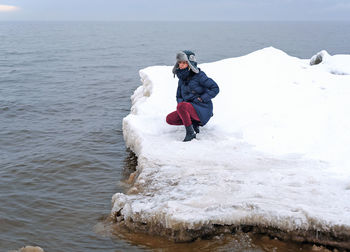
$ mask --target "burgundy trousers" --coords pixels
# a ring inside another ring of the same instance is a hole
[[[196,120],[196,121],[200,122],[200,120],[194,108],[191,103],[185,102],[179,102],[177,106],[177,110],[167,115],[166,120],[167,123],[171,125],[180,125],[189,126],[192,124],[192,120]]]

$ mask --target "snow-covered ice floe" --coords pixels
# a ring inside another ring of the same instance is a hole
[[[137,174],[133,185],[127,194],[117,193],[113,196],[112,214],[117,221],[122,221],[128,226],[142,225],[170,231],[172,235],[185,231],[195,233],[205,227],[207,233],[219,226],[239,226],[246,225],[275,228],[282,232],[309,231],[317,237],[317,232],[329,232],[349,247],[350,227],[350,74],[350,55],[331,55],[324,51],[322,60],[316,63],[309,60],[293,57],[277,49],[269,47],[244,56],[198,65],[205,73],[219,84],[220,92],[213,100],[215,114],[192,142],[182,142],[185,134],[184,126],[170,126],[165,122],[166,115],[176,109],[176,98],[177,78],[173,78],[171,66],[153,66],[140,70],[141,84],[131,97],[132,105],[130,114],[123,119],[123,131],[126,144],[138,157]]]

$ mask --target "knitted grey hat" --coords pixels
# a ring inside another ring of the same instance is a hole
[[[172,71],[175,76],[176,70],[176,69],[180,67],[179,66],[178,62],[181,61],[187,61],[191,70],[196,73],[199,73],[199,69],[197,67],[197,62],[195,56],[195,55],[192,51],[186,50],[185,50],[178,52],[176,55],[176,62],[174,66]]]

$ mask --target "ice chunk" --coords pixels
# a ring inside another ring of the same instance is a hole
[[[316,65],[321,63],[324,59],[325,58],[330,56],[327,51],[323,50],[321,51],[315,55],[310,59],[310,65]]]
[[[165,116],[176,108],[175,94],[178,82],[171,73],[172,66],[155,66],[140,70],[142,86],[138,87],[132,97],[131,113],[123,119],[123,131],[126,144],[138,157],[138,174],[130,194],[116,194],[113,198],[114,206],[112,212],[134,223],[142,223],[174,230],[198,230],[209,225],[258,225],[275,227],[285,231],[296,230],[325,230],[350,231],[350,148],[350,119],[349,114],[350,76],[333,75],[320,66],[328,61],[310,67],[309,60],[292,57],[277,49],[269,47],[244,56],[198,65],[201,69],[218,83],[221,91],[213,101],[215,114],[194,141],[182,143],[185,132],[183,126],[166,125]],[[347,54],[343,63],[349,65],[350,60]],[[330,61],[337,61],[337,57],[329,55]]]

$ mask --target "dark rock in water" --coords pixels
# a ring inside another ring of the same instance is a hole
[[[41,248],[37,246],[25,246],[18,250],[13,250],[8,252],[43,252],[45,251]]]

